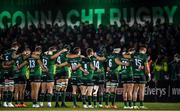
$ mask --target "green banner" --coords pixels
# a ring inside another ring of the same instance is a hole
[[[66,24],[72,27],[78,25],[82,22],[86,22],[93,23],[97,28],[101,24],[107,25],[108,24],[115,24],[115,23],[119,26],[121,26],[120,20],[125,20],[130,26],[136,22],[142,24],[146,23],[144,21],[149,21],[155,24],[157,19],[160,19],[162,23],[166,21],[166,22],[175,24],[179,24],[180,14],[180,0],[123,0],[64,0],[51,0],[53,1],[45,0],[0,0],[0,28],[4,28],[9,27],[13,25],[18,24],[21,28],[26,27],[33,24],[37,27],[39,23],[43,25],[48,24],[54,25],[57,24],[60,26]]]

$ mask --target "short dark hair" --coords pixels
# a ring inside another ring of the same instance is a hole
[[[78,54],[81,49],[79,48],[81,47],[75,47],[72,52],[74,54]]]
[[[86,48],[86,54],[89,55],[90,55],[91,52],[92,54],[93,50],[92,48],[88,48],[87,50]]]

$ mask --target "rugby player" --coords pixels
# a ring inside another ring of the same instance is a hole
[[[42,59],[44,67],[47,67],[45,68],[49,70],[44,72],[43,71],[42,80],[41,87],[40,102],[40,106],[43,107],[43,104],[46,92],[47,90],[47,95],[48,107],[49,107],[53,106],[51,104],[53,94],[54,80],[56,60],[59,55],[61,55],[61,53],[68,51],[65,49],[62,50],[57,52],[58,53],[55,53],[57,50],[55,46],[52,47],[50,47],[48,51],[44,53],[44,56],[43,54]]]
[[[14,54],[15,54],[19,48],[19,46],[17,42],[13,42],[12,45],[11,49],[5,51],[3,55],[3,58],[4,60],[2,64],[4,75],[4,84],[3,97],[4,95],[3,106],[6,107],[14,107],[14,104],[13,106],[12,102],[14,87],[14,77],[13,68],[14,60],[12,56],[14,52]]]
[[[82,58],[82,60],[81,64],[84,69],[85,70],[89,72],[89,74],[83,73],[82,76],[81,93],[83,105],[84,108],[93,108],[92,103],[91,104],[92,100],[93,84],[94,86],[92,79],[93,79],[93,75],[94,73],[95,67],[93,67],[93,63],[90,58],[91,58],[92,55],[93,57],[93,49],[89,48],[86,51],[87,58],[86,56],[86,58]],[[86,97],[88,100],[88,106],[86,103]]]
[[[62,100],[61,106],[62,108],[66,108],[67,107],[65,103],[66,94],[66,90],[68,85],[68,83],[70,76],[70,67],[66,66],[62,66],[66,61],[67,63],[67,57],[66,57],[70,50],[70,46],[66,45],[64,45],[64,49],[67,49],[67,51],[58,56],[56,60],[56,65],[57,65],[55,78],[56,82],[56,89],[55,98],[56,104],[55,102],[55,107],[59,107],[59,103],[58,105],[60,94],[61,96],[61,102]]]
[[[139,50],[139,52],[135,53],[133,56],[133,75],[134,81],[133,96],[133,105],[134,109],[140,109],[138,108],[144,109],[146,108],[143,103],[144,99],[145,87],[146,81],[147,83],[146,76],[147,78],[146,74],[148,74],[149,79],[150,77],[150,72],[148,64],[148,58],[147,53],[146,55],[147,49],[143,46],[141,46]],[[137,98],[138,98],[140,102],[140,106],[139,108],[136,104]]]
[[[18,56],[16,56],[15,65],[16,63],[15,68],[16,75],[15,80],[15,92],[14,97],[15,103],[15,107],[25,107],[28,105],[24,104],[24,95],[26,87],[27,81],[28,66],[26,65],[21,64],[28,59],[26,58],[30,58],[29,57],[31,53],[31,52],[29,48],[26,48],[23,52],[23,53]],[[14,54],[13,56],[15,56]],[[19,102],[21,103],[18,103]]]
[[[121,62],[125,63],[129,63],[129,66],[123,65],[122,66],[120,72],[120,81],[123,85],[123,93],[124,107],[122,108],[127,109],[131,109],[133,108],[132,103],[132,99],[133,85],[134,87],[133,80],[133,75],[132,64],[132,60],[131,56],[129,52],[124,52],[123,51],[122,56],[120,59]]]
[[[121,65],[129,65],[126,63],[122,63],[119,59],[119,54],[121,50],[120,48],[115,48],[114,50],[113,48],[112,54],[111,52],[108,56],[107,54],[106,60],[107,58],[106,63],[107,63],[106,76],[106,87],[105,102],[105,108],[117,108],[116,104],[115,106],[116,95],[116,91],[118,84],[119,80],[118,82],[119,76],[119,72],[121,68]],[[109,105],[109,98],[110,100],[112,104],[113,105]]]
[[[94,107],[97,107],[97,96],[100,98],[98,98],[99,100],[99,107],[101,108],[104,106],[102,105],[103,99],[104,88],[105,80],[105,75],[104,62],[106,59],[102,53],[103,52],[100,52],[97,54],[93,52],[93,56],[90,57],[90,58],[93,63],[93,67],[95,67],[95,70],[93,76],[94,87],[93,88],[93,97]]]

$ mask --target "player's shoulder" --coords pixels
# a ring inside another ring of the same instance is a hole
[[[88,57],[84,57],[83,59],[82,57],[82,62],[86,63],[91,62],[91,59]]]
[[[10,53],[14,51],[13,49],[7,49],[5,50],[4,50],[3,54],[5,54]]]
[[[80,59],[81,57],[79,55],[73,54],[67,54],[66,57],[70,59]]]
[[[96,60],[96,57],[95,56],[91,56],[90,59],[92,60]]]

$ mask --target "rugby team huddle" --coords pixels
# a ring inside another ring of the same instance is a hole
[[[118,108],[116,104],[116,91],[117,87],[121,84],[123,85],[123,93],[124,109],[133,109],[146,108],[143,103],[144,99],[144,94],[145,86],[146,82],[150,79],[150,72],[148,64],[148,56],[146,53],[147,50],[145,46],[141,46],[137,49],[131,48],[122,51],[121,48],[114,47],[112,51],[106,54],[102,51],[96,52],[91,48],[86,49],[86,54],[81,56],[81,51],[80,47],[76,47],[72,49],[70,49],[69,45],[64,45],[62,49],[52,46],[46,51],[42,53],[42,47],[38,45],[34,47],[36,48],[32,51],[28,48],[24,48],[24,52],[18,53],[19,45],[17,42],[13,42],[11,48],[1,53],[0,62],[0,91],[2,106],[5,107],[24,107],[28,106],[24,102],[24,95],[26,87],[27,81],[28,79],[30,81],[31,89],[31,93],[32,107],[43,107],[45,99],[47,100],[47,106],[52,108],[52,97],[55,96],[55,107],[61,107],[66,108],[67,106],[65,103],[66,95],[66,91],[68,84],[72,86],[72,95],[73,107],[75,108],[79,107],[77,104],[77,97],[80,91],[82,104],[84,108],[94,108],[98,107],[102,108]],[[15,104],[12,104],[12,98],[14,98]],[[61,105],[58,103],[61,99]],[[141,103],[136,105],[136,102]]]

